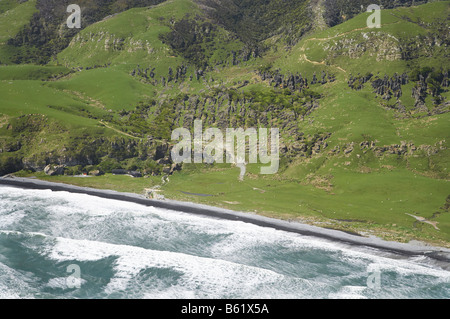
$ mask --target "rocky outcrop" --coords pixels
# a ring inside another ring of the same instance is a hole
[[[283,88],[287,88],[293,91],[302,91],[307,88],[309,88],[309,82],[307,77],[305,77],[300,73],[291,74],[287,75],[281,74],[279,70],[266,70],[258,72],[263,81],[268,81],[272,87]],[[329,82],[333,82],[337,79],[334,74],[322,71],[320,80],[317,79],[317,75],[314,72],[312,80],[310,83],[312,85],[319,83],[321,84],[325,84]]]
[[[425,104],[425,99],[427,95],[427,85],[425,81],[425,78],[421,75],[419,75],[419,81],[417,81],[415,86],[412,89],[412,97],[414,98],[415,102],[415,107],[422,106]]]
[[[363,89],[366,83],[370,82],[376,97],[380,97],[384,102],[380,103],[384,106],[395,109],[406,117],[410,112],[415,113],[427,113],[428,115],[441,114],[449,111],[448,107],[448,101],[440,94],[445,91],[448,86],[448,70],[437,71],[430,68],[425,68],[413,70],[411,73],[415,79],[410,79],[409,75],[405,73],[400,75],[396,73],[391,77],[384,75],[384,77],[374,76],[370,73],[363,75],[359,74],[355,76],[351,75],[348,81],[348,86],[355,90],[359,90]],[[414,100],[414,105],[406,106],[400,100],[403,94],[402,87],[412,81],[415,82],[411,95]],[[425,99],[431,95],[434,104],[434,108],[429,110],[425,103]],[[386,103],[395,97],[395,104]]]
[[[133,69],[130,73],[131,76],[136,77],[142,80],[143,82],[151,84],[155,86],[162,83],[162,86],[166,86],[172,83],[177,83],[185,81],[187,78],[188,67],[182,64],[183,65],[176,67],[175,71],[170,67],[168,68],[167,73],[167,77],[162,75],[157,77],[156,71],[155,73],[156,68],[150,65],[144,68],[137,64],[137,68]],[[195,70],[194,72],[198,80],[202,74],[203,76],[203,71]],[[158,81],[157,79],[161,79]]]
[[[52,176],[63,175],[65,166],[63,165],[58,165],[48,164],[44,169],[44,173],[47,175]]]
[[[378,75],[374,77],[372,73],[368,73],[364,75],[359,74],[355,76],[351,75],[348,81],[348,86],[355,90],[361,90],[365,84],[371,81],[371,85],[377,97],[380,96],[384,100],[389,100],[393,97],[398,100],[402,95],[402,85],[405,85],[409,82],[407,73],[400,75],[396,73],[391,77],[385,75],[382,79]]]
[[[390,100],[392,96],[398,100],[402,95],[402,85],[406,85],[409,81],[406,72],[399,76],[396,72],[393,77],[389,78],[386,74],[383,79],[376,77],[372,82],[372,86],[377,96],[381,96],[385,100]]]
[[[327,140],[331,137],[331,133],[318,134],[311,136],[305,136],[303,132],[295,132],[290,136],[295,136],[297,140],[280,144],[280,154],[286,157],[310,157],[315,155],[320,154],[325,151],[328,147]]]
[[[414,143],[410,142],[403,141],[399,144],[394,144],[381,146],[377,146],[375,141],[364,141],[359,144],[359,148],[362,152],[364,154],[370,151],[374,153],[376,157],[381,157],[385,155],[413,156],[419,153],[422,153],[426,156],[434,155],[439,152],[447,149],[445,145],[445,139],[433,145],[422,145],[416,146]],[[341,150],[344,155],[349,156],[355,151],[355,147],[357,147],[354,142],[341,145],[336,145],[333,149],[328,152],[329,155],[336,155],[341,153]]]
[[[343,152],[346,155],[348,155],[353,152],[354,148],[354,143],[352,142],[353,143],[349,143],[345,145]]]
[[[94,176],[101,176],[105,174],[102,170],[97,170],[99,169],[91,171],[90,170],[89,175]]]
[[[380,31],[374,31],[372,32],[366,32],[354,37],[345,36],[340,38],[330,40],[320,44],[325,52],[328,52],[328,60],[332,60],[341,56],[346,56],[352,59],[358,59],[366,55],[375,57],[376,61],[391,61],[400,60],[402,57],[400,45],[398,39],[388,33]]]

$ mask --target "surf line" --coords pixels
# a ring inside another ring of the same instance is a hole
[[[334,242],[338,242],[354,246],[363,246],[377,249],[408,257],[415,256],[425,256],[441,262],[450,263],[450,250],[445,249],[438,247],[420,247],[394,242],[389,242],[353,235],[339,231],[322,228],[305,224],[292,222],[256,215],[252,215],[241,212],[233,211],[210,206],[170,200],[164,201],[152,200],[137,194],[81,187],[60,183],[55,183],[34,179],[14,177],[0,177],[0,185],[20,188],[24,189],[51,190],[57,192],[66,192],[82,194],[108,199],[132,202],[141,205],[197,215],[226,220],[238,221],[264,227],[295,233],[306,236],[320,238]]]

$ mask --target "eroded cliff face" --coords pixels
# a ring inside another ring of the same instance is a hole
[[[448,23],[444,20],[436,19],[431,22],[425,22],[420,19],[414,19],[406,16],[400,17],[405,24],[399,29],[396,28],[400,21],[385,24],[382,16],[382,28],[372,28],[362,26],[353,30],[338,34],[325,38],[315,38],[311,39],[315,46],[326,52],[327,56],[326,60],[330,63],[334,60],[340,57],[347,57],[351,59],[359,59],[365,57],[375,57],[376,62],[404,60],[408,61],[422,57],[436,57],[444,53],[450,42],[450,36],[445,26]],[[393,15],[398,20],[394,13],[383,13]],[[411,27],[411,31],[407,30]]]
[[[399,40],[390,34],[380,31],[376,31],[372,32],[365,32],[360,36],[351,37],[351,36],[324,42],[322,45],[323,50],[328,53],[328,59],[334,59],[340,56],[345,56],[355,60],[361,58],[366,54],[371,57],[375,57],[377,62],[384,61],[391,61],[400,60],[402,57]]]
[[[170,154],[169,143],[162,141],[157,141],[150,137],[139,139],[123,136],[108,136],[97,133],[87,135],[81,131],[74,131],[61,126],[54,120],[40,114],[28,114],[17,118],[11,117],[1,122],[0,129],[5,131],[0,140],[0,154],[2,155],[1,174],[6,174],[23,169],[35,171],[43,171],[48,164],[69,167],[98,165],[111,159],[117,164],[135,158],[141,161],[155,162],[162,158],[168,158]]]
[[[148,54],[152,54],[154,51],[152,44],[148,40],[136,39],[130,37],[126,38],[117,36],[106,31],[99,31],[98,33],[78,34],[71,40],[69,47],[74,49],[81,48],[88,46],[93,50],[98,50],[110,52],[119,52],[124,51],[131,53],[140,51],[144,51]]]

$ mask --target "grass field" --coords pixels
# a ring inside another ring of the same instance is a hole
[[[78,73],[69,79],[56,82],[49,84],[50,87],[55,88],[61,91],[65,90],[78,92],[100,102],[101,107],[118,111],[123,109],[127,110],[134,109],[139,102],[154,96],[154,90],[147,85],[145,85],[124,72],[113,68],[101,68],[97,69],[87,70]]]

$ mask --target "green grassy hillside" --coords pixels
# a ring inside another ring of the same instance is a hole
[[[32,16],[36,11],[36,0],[31,0],[21,3],[15,0],[6,0],[0,2],[0,64],[9,64],[13,55],[18,53],[21,49],[7,45],[7,41],[17,35],[24,26],[28,24]]]
[[[18,35],[30,34],[28,23],[35,9],[33,0],[20,4],[11,1],[0,7],[0,27],[0,61],[7,65],[0,66],[0,174],[13,173],[81,185],[142,193],[144,189],[159,186],[166,197],[199,202],[287,219],[296,219],[322,226],[402,241],[416,239],[446,246],[450,246],[450,150],[450,111],[448,81],[448,22],[450,0],[405,7],[386,1],[381,29],[369,29],[366,24],[369,13],[342,7],[354,18],[344,19],[331,16],[323,1],[297,1],[282,9],[277,1],[267,1],[259,7],[260,16],[255,15],[259,2],[172,0],[145,7],[105,7],[80,31],[71,35],[63,32],[65,44],[49,56],[44,49],[45,62],[40,65],[29,63],[14,64],[20,55],[26,63],[34,55],[23,54],[36,44],[14,45]],[[239,169],[229,164],[184,165],[174,170],[170,157],[171,131],[179,126],[192,129],[194,119],[202,119],[205,127],[230,128],[275,127],[281,130],[281,167],[276,175],[260,175],[260,165],[248,165],[244,181],[239,181]],[[49,164],[65,165],[65,176],[47,176],[41,171]],[[146,177],[141,179],[112,175],[112,169],[138,170]],[[102,170],[107,175],[80,179],[71,176]],[[436,225],[421,223],[408,214],[424,217]],[[104,12],[118,13],[104,19]],[[41,45],[51,49],[50,41]]]

